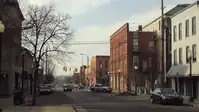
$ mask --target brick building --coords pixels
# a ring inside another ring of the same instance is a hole
[[[91,76],[90,81],[92,84],[97,83],[106,84],[104,85],[109,85],[108,75],[109,71],[109,56],[105,56],[101,55],[103,56],[96,56],[92,57],[91,62]]]
[[[0,15],[0,19],[3,23],[5,26],[5,32],[2,34],[0,48],[0,66],[0,96],[8,95],[12,95],[15,83],[15,75],[17,74],[21,74],[21,50],[21,32],[22,22],[24,19],[24,18],[18,4],[17,0],[1,0],[0,5],[0,6],[4,5],[3,9],[1,6],[0,12],[2,12]]]
[[[85,85],[86,85],[86,80],[85,79],[87,66],[86,65],[82,65],[80,68],[80,84]]]
[[[118,92],[135,91],[137,86],[138,87],[143,87],[146,85],[143,85],[143,81],[148,80],[149,80],[153,70],[151,69],[156,69],[151,66],[155,63],[154,58],[155,58],[154,51],[154,33],[150,32],[142,32],[141,29],[142,29],[140,26],[138,31],[129,31],[129,24],[127,23],[124,25],[113,34],[110,38],[110,85],[113,89],[113,91]],[[135,65],[138,69],[134,69]]]

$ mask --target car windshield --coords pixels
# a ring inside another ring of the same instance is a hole
[[[177,94],[174,89],[170,88],[162,88],[161,91],[162,94]]]
[[[49,89],[49,87],[47,86],[40,86],[41,89]]]

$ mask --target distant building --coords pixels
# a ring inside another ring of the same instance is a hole
[[[80,84],[85,85],[86,85],[86,81],[85,78],[87,66],[85,65],[84,65],[80,67]]]
[[[109,74],[109,56],[99,55],[92,57],[91,62],[91,66],[90,70],[91,68],[90,72],[91,70],[90,79],[90,83],[92,84],[96,83],[100,83],[105,85],[109,85],[108,74],[109,76],[108,72]]]
[[[113,91],[117,92],[136,91],[141,92],[141,90],[146,91],[146,85],[150,82],[152,82],[152,76],[154,75],[153,71],[156,69],[154,65],[156,64],[155,60],[156,56],[155,51],[155,45],[154,40],[156,35],[152,32],[143,32],[141,26],[139,26],[139,30],[137,31],[129,31],[129,25],[130,24],[126,23],[112,35],[111,34],[110,41],[110,85],[113,89]]]

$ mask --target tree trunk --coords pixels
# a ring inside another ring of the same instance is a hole
[[[37,92],[37,89],[36,91],[37,85],[37,78],[38,72],[38,68],[36,68],[34,74],[33,87],[33,92],[32,101],[32,105],[36,105],[36,98],[37,94],[36,96]]]

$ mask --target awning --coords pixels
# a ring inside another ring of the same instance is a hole
[[[190,73],[190,65],[188,64],[186,65],[182,65],[172,66],[168,72],[167,73],[167,77],[178,77],[176,76],[181,77],[189,77]],[[199,76],[199,63],[193,63],[192,66],[192,76]]]

